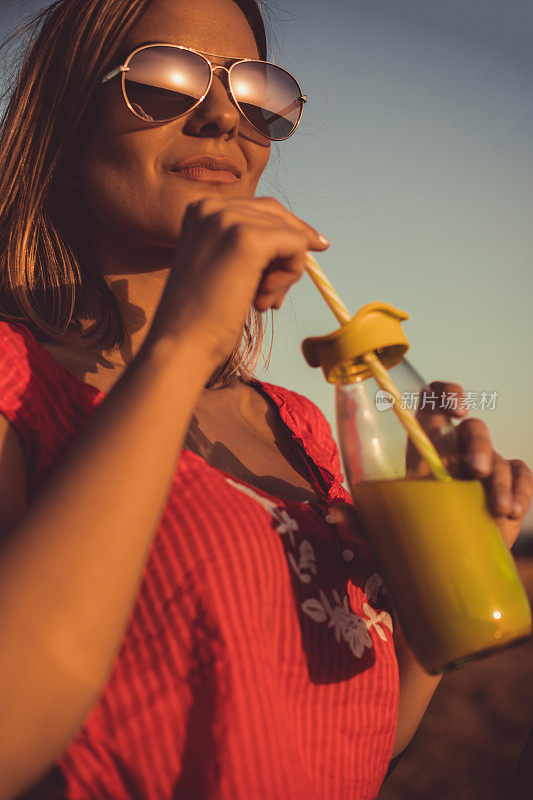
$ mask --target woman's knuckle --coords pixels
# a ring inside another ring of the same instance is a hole
[[[232,244],[237,244],[241,237],[241,226],[237,223],[233,222],[233,223],[225,227],[224,232],[224,236],[227,241]]]
[[[308,246],[308,240],[309,238],[307,232],[303,229],[296,228],[292,226],[289,226],[289,231],[294,237],[298,245],[299,250],[301,250],[301,255],[303,258],[304,252]]]
[[[472,425],[473,419],[471,418],[467,418],[460,422],[457,427],[458,431],[464,436],[470,438],[474,436],[475,432],[475,425]]]
[[[497,481],[493,483],[492,488],[493,495],[498,498],[505,498],[510,497],[511,493],[511,485],[503,481]]]
[[[524,505],[528,506],[531,500],[532,493],[530,488],[526,489],[525,487],[521,486],[516,490],[515,494],[515,498],[520,501],[524,503]]]
[[[512,476],[511,472],[501,465],[495,464],[492,473],[492,482],[493,488],[501,484],[507,487],[511,485],[512,481]]]
[[[493,471],[498,474],[511,475],[511,468],[509,462],[505,460],[506,459],[494,450],[493,449],[492,455]]]
[[[232,245],[239,248],[246,248],[252,244],[254,238],[250,226],[242,223],[234,221],[228,223],[225,227],[224,230],[225,237],[229,242]]]
[[[185,219],[197,220],[200,216],[200,204],[199,206],[200,201],[194,201],[189,203],[186,209],[185,214]]]
[[[475,429],[468,429],[462,433],[466,433],[465,440],[465,444],[468,448],[473,449],[486,449],[490,444],[486,436],[483,435],[483,433]]]
[[[528,466],[523,460],[519,459],[511,459],[510,463],[512,467],[516,472],[533,477],[533,474],[531,470]]]
[[[215,207],[210,210],[205,219],[206,224],[209,234],[216,236],[222,236],[231,226],[234,218],[228,210]]]
[[[213,213],[211,218],[214,226],[217,230],[221,232],[229,228],[232,222],[232,219],[229,213],[226,209],[218,209]]]
[[[463,421],[461,424],[465,427],[463,433],[465,433],[469,441],[474,441],[481,444],[484,446],[491,446],[491,438],[488,426],[481,420],[477,418],[472,418]]]
[[[207,198],[201,198],[191,203],[190,206],[199,216],[206,216],[212,212],[214,207],[213,198],[205,197]]]

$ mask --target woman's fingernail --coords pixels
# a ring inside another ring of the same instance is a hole
[[[520,516],[522,512],[522,506],[520,502],[515,501],[512,506],[512,511],[513,515],[515,515]]]
[[[330,245],[330,243],[329,239],[325,236],[321,234],[320,233],[318,237],[320,242],[325,245]]]
[[[482,472],[488,471],[490,467],[490,463],[488,457],[481,453],[477,453],[470,455],[468,460],[470,465],[477,471]]]

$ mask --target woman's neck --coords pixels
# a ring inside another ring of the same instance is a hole
[[[105,353],[112,361],[126,367],[139,351],[149,331],[172,267],[172,255],[169,250],[143,248],[141,245],[131,248],[134,252],[119,250],[114,242],[106,241],[105,237],[100,237],[94,253],[99,268],[118,304],[124,328],[124,343],[112,352]],[[84,346],[91,344],[85,339]]]

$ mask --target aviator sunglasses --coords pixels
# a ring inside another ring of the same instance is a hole
[[[228,74],[229,91],[238,109],[257,131],[273,141],[281,141],[292,135],[298,126],[306,100],[296,79],[285,69],[269,62],[250,59],[234,60],[230,67],[214,66],[203,53],[180,45],[168,44],[148,44],[135,49],[122,64],[105,75],[101,82],[105,83],[117,75],[121,75],[122,91],[126,105],[135,116],[146,122],[170,122],[190,112],[200,104],[209,92],[215,70],[224,69]]]

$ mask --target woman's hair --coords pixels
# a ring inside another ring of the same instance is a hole
[[[79,214],[73,213],[78,201],[67,184],[59,180],[60,171],[79,145],[101,77],[112,67],[128,31],[149,6],[152,0],[56,0],[45,9],[34,13],[24,25],[4,43],[5,47],[20,36],[22,41],[4,99],[6,106],[0,125],[0,319],[24,323],[39,339],[59,340],[71,324],[84,336],[97,335],[96,344],[107,350],[124,344],[125,330],[117,300],[90,254],[90,247],[78,222]],[[260,352],[263,335],[263,318],[251,308],[244,328],[242,340],[211,380],[211,385],[223,385],[236,371],[245,374],[255,365]],[[265,28],[257,0],[233,0],[242,10],[252,29],[261,59],[268,60]],[[89,307],[97,322],[84,333],[81,320]]]

